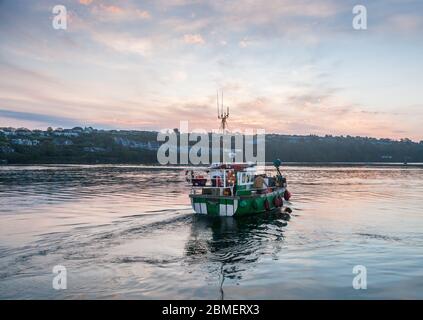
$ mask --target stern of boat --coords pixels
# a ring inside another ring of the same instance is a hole
[[[238,199],[234,198],[209,198],[203,197],[199,195],[190,195],[192,208],[197,214],[217,216],[233,216],[236,214],[238,207]]]

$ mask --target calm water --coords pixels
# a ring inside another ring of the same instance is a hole
[[[243,219],[198,217],[192,214],[182,171],[157,169],[137,166],[34,166],[22,167],[0,166],[0,298],[50,299],[125,298],[154,299],[158,298],[181,299],[205,298],[216,299],[354,298],[363,299],[386,298],[423,298],[423,169],[416,168],[310,167],[288,167],[285,171],[293,197],[289,205],[294,210],[289,222],[276,215]],[[67,290],[57,291],[52,288],[52,267],[60,264],[67,268]],[[367,290],[353,290],[354,265],[364,265],[367,269]]]

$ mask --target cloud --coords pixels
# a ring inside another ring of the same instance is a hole
[[[47,125],[55,124],[62,126],[75,126],[81,124],[81,120],[77,119],[60,116],[56,116],[47,114],[36,113],[30,112],[21,112],[3,109],[0,109],[0,117],[8,118],[13,119],[20,120],[24,120],[30,122],[43,123]]]
[[[0,108],[21,112],[20,118],[36,119],[29,113],[69,118],[75,115],[89,121],[94,119],[105,125],[139,128],[146,127],[176,127],[181,117],[187,119],[196,127],[217,128],[219,124],[215,116],[215,88],[223,88],[226,102],[231,106],[230,128],[256,128],[265,126],[268,131],[306,134],[310,133],[355,134],[389,136],[408,133],[421,139],[420,106],[401,115],[395,112],[423,100],[418,85],[423,74],[419,42],[399,37],[395,30],[400,30],[403,35],[421,35],[422,22],[417,13],[421,3],[409,0],[405,2],[376,0],[368,2],[369,28],[366,32],[355,32],[351,27],[353,0],[340,1],[332,0],[242,0],[238,1],[210,0],[157,0],[153,1],[65,0],[69,7],[70,19],[67,32],[52,30],[51,25],[45,18],[45,11],[50,2],[44,0],[26,7],[15,1],[3,1],[0,22]],[[13,64],[17,68],[9,68],[7,63]]]
[[[79,0],[79,3],[85,5],[89,5],[94,1],[92,0]]]
[[[167,32],[175,33],[190,34],[194,33],[198,33],[202,31],[207,31],[211,26],[213,21],[213,17],[204,17],[192,19],[193,18],[187,19],[180,17],[169,16],[171,17],[165,17],[158,21],[158,26],[160,29],[167,30]]]
[[[100,6],[99,7],[105,12],[112,14],[121,14],[125,11],[123,9],[117,6],[113,5],[108,5],[100,4]]]
[[[144,10],[142,10],[136,9],[135,12],[137,16],[143,19],[150,19],[151,17],[150,13],[148,11]]]
[[[234,1],[216,0],[209,3],[215,13],[216,17],[215,22],[217,26],[221,26],[223,30],[230,30],[240,32],[245,32],[251,30],[254,32],[262,32],[265,34],[273,33],[275,35],[287,34],[292,30],[298,30],[300,21],[304,20],[308,26],[307,28],[309,32],[313,31],[313,26],[309,23],[315,21],[320,22],[335,16],[339,13],[345,10],[345,6],[333,0],[298,0],[294,1],[288,0],[264,0],[258,1],[248,0]]]
[[[183,38],[185,43],[190,44],[203,44],[206,42],[200,34],[185,34]]]
[[[254,42],[248,39],[249,38],[246,38],[242,39],[240,42],[239,40],[239,45],[241,48],[245,48],[252,45],[253,43]]]
[[[91,10],[91,14],[97,19],[103,21],[112,21],[119,22],[141,20],[146,20],[151,19],[151,15],[149,11],[141,9],[135,6],[131,5],[124,6],[103,4],[103,3],[92,5]]]
[[[142,38],[133,36],[129,34],[117,33],[100,33],[94,32],[92,35],[94,40],[116,51],[116,52],[137,54],[145,57],[152,54],[153,46],[151,39],[147,38]]]
[[[423,17],[415,14],[396,14],[389,18],[386,23],[389,25],[392,30],[400,31],[405,32],[421,31],[423,28]]]
[[[330,0],[298,0],[294,1],[288,0],[262,0],[260,1],[244,0],[234,2],[222,0],[217,0],[212,2],[211,3],[215,9],[225,13],[226,17],[232,17],[237,16],[240,22],[245,22],[249,21],[254,24],[265,23],[271,22],[272,20],[286,16],[291,17],[295,16],[300,17],[317,17],[324,18],[332,16],[339,12],[340,8],[336,1]]]

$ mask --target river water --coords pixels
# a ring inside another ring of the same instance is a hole
[[[0,167],[0,299],[162,299],[354,299],[423,298],[423,169],[417,167],[291,166],[284,168],[293,197],[287,205],[293,209],[289,222],[277,214],[244,218],[207,218],[193,215],[182,170],[138,166],[6,166]],[[55,265],[65,266],[67,276],[67,290],[55,290],[52,285],[55,275],[52,271]],[[353,289],[353,268],[358,265],[365,267],[367,289]]]

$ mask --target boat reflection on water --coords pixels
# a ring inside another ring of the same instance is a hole
[[[224,299],[223,285],[226,279],[237,285],[242,278],[245,271],[251,271],[261,258],[267,257],[276,260],[283,247],[284,237],[284,231],[289,215],[280,211],[276,211],[271,213],[241,217],[214,217],[199,215],[193,217],[190,240],[186,243],[185,250],[186,263],[191,270],[196,266],[202,269],[203,273],[212,282],[220,281],[220,298]]]

